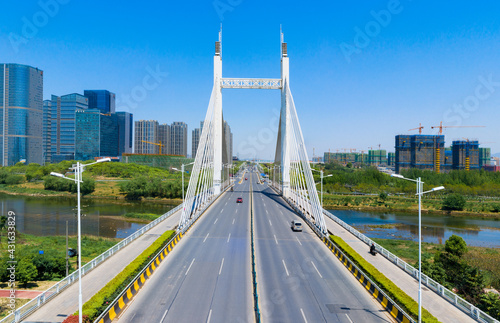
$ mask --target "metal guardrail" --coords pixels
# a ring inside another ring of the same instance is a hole
[[[251,186],[250,190],[251,220],[251,242],[252,274],[253,292],[254,300],[254,310],[256,323],[260,323],[261,321],[260,309],[258,304],[258,292],[257,275],[255,257],[254,230],[253,202],[253,192]],[[250,187],[252,184],[250,181]]]
[[[422,283],[441,296],[449,302],[467,314],[478,322],[493,323],[500,323],[500,322],[478,308],[464,299],[432,279],[423,273],[422,274]],[[369,246],[373,243],[376,247],[377,251],[410,275],[418,279],[418,270],[384,248],[331,213],[323,209],[324,214],[354,235]]]
[[[0,323],[15,322],[19,322],[26,317],[34,312],[43,305],[56,296],[72,284],[78,280],[78,271],[75,271],[61,280],[38,296],[16,310],[1,320]],[[88,262],[81,268],[83,276],[91,271],[110,257],[152,228],[182,208],[182,204],[180,204],[155,220],[146,225],[101,254]]]

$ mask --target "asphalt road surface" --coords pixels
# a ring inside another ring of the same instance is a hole
[[[259,300],[263,322],[393,322],[392,318],[373,298],[320,240],[301,218],[292,211],[285,201],[265,184],[254,183],[253,187],[254,218]],[[294,232],[291,228],[291,220],[301,221],[303,232]]]
[[[254,320],[251,276],[249,181],[243,181],[241,185],[236,184],[233,192],[227,192],[216,201],[173,250],[119,318],[117,322],[250,322]],[[238,197],[243,197],[243,203],[235,203]]]

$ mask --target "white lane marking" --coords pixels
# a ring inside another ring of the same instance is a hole
[[[234,224],[235,220],[236,219],[233,219],[232,224]]]
[[[283,258],[282,260],[286,273],[288,277],[289,275],[289,273],[284,260]]]
[[[223,213],[224,209],[224,207],[221,211],[221,215]]]
[[[208,232],[204,240],[203,239],[203,243],[206,241],[209,235],[209,234]]]
[[[193,258],[193,259],[185,274],[185,277],[187,275],[189,271],[195,260],[195,258]]]
[[[221,264],[219,272],[219,275],[221,275],[221,273],[223,266],[224,262],[224,258],[223,257]]]
[[[312,264],[315,269],[320,277],[321,278],[323,278],[321,274],[315,265],[313,261],[311,261]]]
[[[266,214],[268,214],[267,208],[265,211],[266,211]]]
[[[210,322],[212,311],[212,309],[210,309],[209,314],[207,321],[207,323],[211,323]]]
[[[348,319],[350,323],[354,323],[353,322],[348,315],[349,314],[345,314]]]
[[[276,244],[278,244],[278,242],[275,234],[274,237]]]
[[[235,213],[239,212],[238,211],[238,209],[236,209]]]
[[[168,309],[167,309],[162,317],[160,321],[160,323],[162,323],[166,316],[168,312]]]
[[[300,308],[301,313],[305,323],[309,323],[308,322],[305,316],[304,312],[302,308]]]
[[[217,218],[214,223],[215,225],[218,220],[218,218]]]
[[[298,238],[297,236],[296,239],[301,246],[302,244]]]
[[[283,216],[283,213],[280,209],[280,212]]]
[[[271,220],[268,220],[270,224],[271,227],[272,225],[272,224]]]
[[[229,242],[231,235],[231,234],[230,232],[227,240],[227,244]]]
[[[226,201],[225,206],[227,205],[228,201]]]

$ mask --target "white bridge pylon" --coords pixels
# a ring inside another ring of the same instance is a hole
[[[219,31],[219,40],[215,43],[214,68],[214,83],[193,168],[184,202],[182,213],[179,225],[179,230],[183,230],[199,217],[202,210],[230,184],[229,170],[232,166],[232,157],[228,153],[222,109],[222,89],[273,89],[281,91],[281,108],[275,160],[275,166],[279,168],[279,183],[283,197],[300,211],[306,219],[320,231],[326,235],[326,227],[323,214],[311,169],[292,95],[289,86],[289,59],[287,53],[287,46],[281,33],[281,79],[259,78],[222,78],[222,35]]]

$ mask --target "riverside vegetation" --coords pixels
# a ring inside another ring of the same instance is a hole
[[[422,243],[422,272],[431,278],[464,298],[496,319],[500,319],[500,299],[498,294],[488,291],[487,287],[500,290],[500,282],[500,250],[492,248],[468,247],[463,239],[457,235],[453,235],[442,245],[427,243]],[[382,239],[372,239],[379,244],[407,262],[412,263],[414,267],[418,269],[418,242],[402,240]]]

